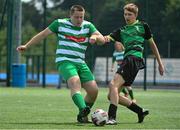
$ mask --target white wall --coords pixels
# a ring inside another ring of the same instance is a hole
[[[162,60],[165,66],[165,72],[164,76],[160,76],[158,69],[158,65],[156,61],[156,82],[159,83],[175,83],[180,84],[180,59],[172,59],[164,58]],[[106,80],[106,58],[98,57],[100,58],[96,58],[94,74],[97,81],[101,81],[105,82]],[[153,82],[154,72],[154,59],[152,58],[148,58],[147,61],[147,82]],[[109,72],[108,80],[110,80],[112,79],[115,72],[111,72],[112,58],[108,58],[108,74]],[[138,74],[135,80],[135,82],[143,82],[144,78],[144,70],[141,70]]]

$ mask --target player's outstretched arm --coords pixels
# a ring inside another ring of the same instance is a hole
[[[52,31],[47,28],[45,29],[44,30],[40,32],[29,40],[26,44],[18,46],[17,49],[17,51],[22,52],[24,51],[30,46],[37,43],[41,43],[39,42],[44,39],[49,35],[53,33]]]
[[[96,32],[92,34],[89,40],[89,41],[91,44],[95,44],[95,43],[99,45],[105,44],[105,40],[103,36],[100,32],[96,31]]]
[[[161,59],[158,49],[152,37],[150,40],[149,38],[150,46],[158,62],[159,66],[159,71],[160,75],[163,75],[164,73],[164,66]]]

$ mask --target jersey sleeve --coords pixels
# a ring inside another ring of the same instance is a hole
[[[118,41],[121,42],[120,33],[120,29],[118,29],[116,30],[109,34],[111,35],[109,35],[114,41]]]
[[[147,41],[148,40],[153,37],[152,36],[152,35],[149,25],[146,23],[143,24],[145,31],[144,37]]]
[[[97,31],[96,27],[91,23],[89,24],[90,34],[92,34]]]
[[[48,27],[52,32],[57,33],[58,32],[58,28],[59,24],[58,20],[54,20]]]

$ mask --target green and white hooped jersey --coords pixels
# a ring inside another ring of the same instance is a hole
[[[48,27],[51,31],[57,34],[58,40],[57,48],[56,53],[56,63],[60,63],[63,61],[71,61],[77,63],[85,63],[84,58],[85,60],[85,52],[89,43],[89,38],[92,34],[93,33],[97,31],[97,30],[93,24],[89,22],[84,20],[81,26],[80,27],[74,26],[71,22],[69,18],[64,18],[66,19],[58,19],[52,22]]]

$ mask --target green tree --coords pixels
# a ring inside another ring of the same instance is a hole
[[[41,30],[43,26],[43,17],[41,13],[40,15],[40,13],[32,2],[28,2],[30,3],[22,3],[22,26],[26,26],[28,24],[26,23],[31,23],[32,26],[38,30]]]
[[[7,42],[6,33],[7,35],[7,30],[8,29],[4,28],[0,30],[0,37],[1,35],[0,40],[0,66],[1,70],[0,70],[1,72],[3,68],[5,71],[6,67],[6,58],[7,50],[6,46]]]
[[[170,56],[173,57],[179,58],[180,46],[180,41],[179,37],[180,35],[180,31],[178,27],[180,27],[180,1],[178,0],[168,0],[167,4],[166,2],[166,7],[164,11],[163,12],[162,23],[163,29],[162,27],[163,37],[163,41],[164,41],[163,45],[165,49],[164,48],[164,53],[166,56],[167,58],[167,53],[168,43],[170,43],[171,51]]]

